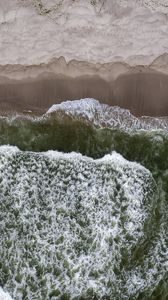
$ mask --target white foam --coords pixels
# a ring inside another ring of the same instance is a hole
[[[5,293],[1,287],[0,288],[0,300],[12,300],[11,296],[6,292]]]
[[[88,111],[91,112],[91,110],[96,108],[100,105],[99,101],[92,98],[87,98],[78,100],[70,101],[66,101],[59,103],[61,104],[56,104],[52,105],[50,109],[46,112],[49,113],[50,113],[61,110],[66,110],[69,112],[75,112],[80,114],[81,112],[82,114],[85,112],[87,113]]]
[[[132,115],[129,110],[121,108],[117,106],[108,106],[110,105],[100,103],[99,101],[92,98],[87,98],[85,99],[76,100],[70,101],[65,101],[59,104],[52,105],[46,113],[46,116],[50,114],[54,114],[56,116],[60,114],[70,116],[76,119],[77,118],[83,119],[88,122],[96,126],[101,127],[114,128],[123,129],[127,131],[142,130],[140,129],[147,130],[164,130],[168,129],[168,117],[159,118],[145,117],[138,118]]]
[[[9,145],[1,145],[0,148],[0,153],[2,154],[11,155],[16,153],[20,151],[18,147]]]
[[[6,290],[14,290],[12,296],[17,299],[24,289],[27,278],[31,279],[31,284],[39,285],[39,281],[44,277],[46,281],[47,289],[46,299],[49,299],[49,294],[52,289],[53,283],[63,293],[68,292],[74,297],[82,294],[92,287],[100,299],[106,294],[110,293],[107,285],[110,279],[112,287],[120,288],[122,279],[114,272],[116,267],[119,271],[123,255],[121,250],[127,251],[127,255],[131,254],[132,248],[145,239],[144,231],[144,224],[150,220],[153,209],[153,196],[154,188],[153,179],[149,171],[137,163],[130,162],[115,152],[96,160],[74,153],[65,154],[54,151],[49,151],[45,153],[35,153],[18,151],[15,147],[7,147],[7,153],[4,147],[0,148],[0,182],[1,196],[5,217],[1,225],[4,234],[1,239],[0,250],[4,253],[3,258],[9,268],[13,268],[13,272],[5,286]],[[145,270],[140,270],[138,275],[141,290],[145,290],[147,282],[140,279]],[[123,289],[135,274],[125,272],[125,280],[122,285]],[[45,274],[37,276],[36,271],[37,266],[45,270]],[[61,275],[55,277],[53,273],[55,267],[61,270]],[[42,299],[42,286],[37,292],[36,299]],[[33,299],[33,293],[30,286],[27,292],[29,299]],[[3,251],[3,246],[7,242],[12,243]],[[130,293],[136,292],[136,286],[133,287]],[[152,279],[148,281],[148,286],[153,283]],[[21,280],[15,280],[17,275]],[[131,243],[127,238],[129,234]],[[94,275],[96,271],[99,275]]]

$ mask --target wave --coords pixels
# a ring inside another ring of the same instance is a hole
[[[163,130],[168,129],[168,117],[163,117],[157,118],[145,116],[138,118],[132,115],[129,110],[121,108],[117,106],[108,106],[110,105],[100,103],[99,101],[91,98],[87,98],[85,99],[61,102],[63,103],[53,105],[45,114],[54,114],[56,118],[56,116],[62,113],[62,117],[69,116],[75,118],[81,118],[85,120],[98,127],[105,127],[115,129],[120,129],[128,131],[133,131],[142,129],[143,130]]]
[[[1,227],[1,241],[0,250],[2,259],[1,264],[1,277],[2,285],[13,295],[14,299],[21,299],[25,296],[29,299],[48,299],[52,297],[69,297],[68,299],[80,298],[89,299],[94,296],[98,299],[113,299],[129,299],[133,296],[136,300],[138,295],[143,292],[150,296],[162,277],[166,274],[166,267],[163,262],[166,258],[165,233],[165,227],[159,227],[157,222],[158,198],[156,184],[150,172],[139,164],[125,160],[122,156],[114,152],[100,159],[96,160],[76,153],[66,154],[53,151],[42,153],[23,152],[15,147],[1,146],[0,151],[0,169],[1,217],[3,221]],[[160,248],[162,242],[162,251]]]
[[[49,109],[46,114],[41,117],[36,117],[17,115],[10,117],[0,117],[0,145],[11,145],[16,146],[25,151],[38,151],[56,150],[66,152],[79,152],[85,155],[97,158],[102,156],[114,150],[122,154],[130,160],[137,160],[126,153],[138,144],[142,143],[141,150],[145,152],[159,144],[161,145],[159,151],[164,148],[167,149],[167,143],[168,139],[167,130],[167,118],[151,118],[147,117],[137,118],[132,115],[129,111],[118,107],[111,107],[104,104],[100,104],[97,100],[91,99],[83,99],[85,100],[68,101],[54,106]],[[134,149],[138,154],[140,149]]]
[[[100,299],[109,300],[140,299],[147,300],[166,299],[168,276],[167,226],[168,196],[168,155],[167,118],[152,118],[146,117],[136,118],[127,110],[102,104],[93,99],[74,100],[52,106],[46,114],[41,117],[36,118],[20,115],[0,118],[0,215],[1,240],[0,249],[0,285],[11,294],[14,299]],[[0,297],[4,292],[0,289]]]

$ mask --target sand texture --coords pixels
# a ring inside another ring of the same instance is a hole
[[[134,73],[134,72],[118,76],[117,80],[105,80],[98,76],[80,76],[73,78],[69,76],[57,75],[53,73],[47,73],[34,78],[24,79],[20,80],[6,79],[2,78],[0,81],[0,112],[7,113],[16,111],[21,113],[31,111],[36,114],[41,114],[46,112],[52,104],[59,103],[66,100],[71,100],[87,98],[94,98],[99,100],[100,102],[122,107],[130,110],[133,115],[140,116],[144,115],[149,116],[164,116],[168,114],[168,75],[160,73],[146,73],[142,72]]]
[[[168,28],[168,8],[166,0],[84,0],[0,0],[0,106],[2,111],[13,111],[14,107],[22,110],[44,111],[49,105],[68,99],[78,99],[88,97],[93,97],[101,101],[130,109],[135,115],[163,115],[168,114],[168,76],[168,40],[167,36]]]
[[[96,63],[115,62],[123,62],[133,65],[141,64],[146,65],[151,63],[158,57],[166,52],[168,48],[168,41],[167,37],[168,27],[167,13],[168,14],[167,0],[84,0],[5,0],[0,0],[0,49],[1,53],[0,60],[0,65],[13,64],[20,64],[27,65],[47,63],[54,57],[58,58],[62,56],[68,61],[75,59],[79,61],[87,61]]]

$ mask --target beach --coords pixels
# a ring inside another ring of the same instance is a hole
[[[168,293],[168,242],[167,238],[168,218],[168,45],[168,11],[167,0],[0,0],[0,300],[157,300],[166,300]]]
[[[102,103],[108,104],[112,106],[118,106],[122,108],[129,109],[131,113],[137,116],[156,116],[154,117],[165,116],[168,114],[168,104],[167,100],[168,90],[168,75],[160,72],[145,70],[133,70],[123,73],[116,78],[113,78],[113,69],[110,75],[110,69],[101,73],[101,71],[97,72],[87,69],[87,74],[83,75],[82,71],[78,70],[78,76],[66,75],[66,70],[62,75],[61,73],[43,72],[35,77],[21,78],[16,80],[6,77],[0,78],[0,109],[2,114],[15,113],[24,113],[28,112],[37,115],[45,113],[52,104],[56,104],[68,100],[74,100],[88,98],[93,98],[98,100]]]

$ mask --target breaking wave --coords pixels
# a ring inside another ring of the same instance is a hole
[[[1,233],[0,254],[0,284],[4,290],[9,292],[13,299],[74,299],[113,299],[117,300],[134,299],[166,299],[168,291],[168,249],[167,245],[168,207],[168,151],[167,118],[135,118],[129,111],[99,103],[93,99],[70,101],[53,106],[43,117],[35,118],[26,116],[0,117],[0,229]],[[0,299],[10,300],[10,296],[0,289]]]
[[[143,130],[163,130],[168,129],[168,117],[163,117],[157,118],[149,117],[145,116],[138,118],[132,115],[129,110],[125,109],[115,106],[108,106],[110,105],[100,103],[99,101],[94,99],[84,99],[72,101],[67,101],[57,104],[53,105],[46,113],[46,115],[54,113],[55,117],[62,115],[62,117],[68,116],[74,118],[78,119],[82,119],[88,122],[97,127],[103,127],[115,129],[119,129],[124,130],[129,132],[142,129]]]

